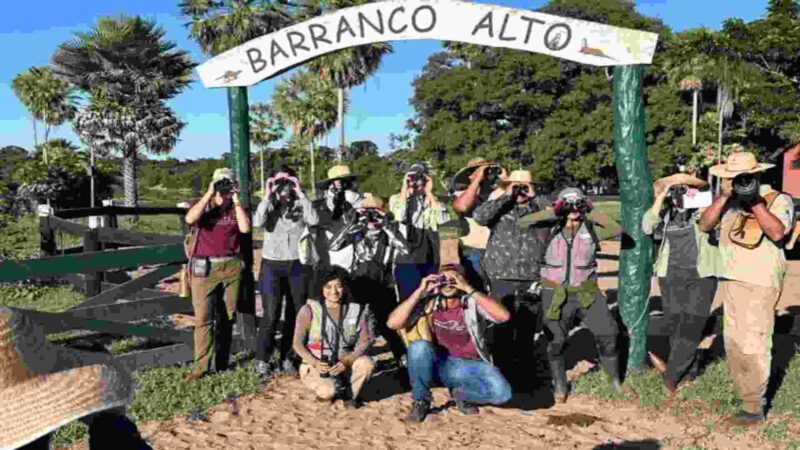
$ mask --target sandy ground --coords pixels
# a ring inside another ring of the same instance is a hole
[[[259,393],[241,398],[237,403],[238,413],[229,404],[221,404],[209,410],[205,421],[190,421],[181,416],[167,421],[147,421],[139,424],[141,430],[157,449],[290,449],[312,448],[433,449],[467,448],[592,449],[681,449],[689,447],[712,449],[784,449],[787,443],[768,440],[760,427],[738,428],[700,402],[681,402],[670,400],[653,409],[639,408],[636,402],[606,402],[591,396],[575,395],[564,405],[554,405],[546,387],[536,388],[543,397],[529,406],[482,407],[478,416],[465,416],[452,407],[445,408],[446,390],[439,388],[434,390],[436,411],[423,424],[409,424],[402,420],[410,406],[410,395],[402,390],[398,381],[384,375],[370,381],[365,388],[366,406],[359,410],[346,409],[342,402],[321,403],[294,378],[282,377],[272,381]],[[800,298],[800,261],[792,261],[783,295]],[[788,439],[800,439],[800,423],[793,418],[771,415],[769,422],[784,419],[788,425]],[[601,260],[600,272],[616,270],[618,262]],[[617,253],[618,247],[613,243],[603,243],[603,253]],[[603,289],[616,288],[616,279],[603,280]],[[86,449],[86,443],[81,441],[70,450]]]
[[[687,447],[702,447],[708,449],[783,449],[787,444],[768,440],[758,426],[736,430],[701,404],[680,403],[679,411],[670,403],[655,409],[642,409],[629,402],[603,402],[589,396],[573,395],[566,404],[528,410],[513,408],[482,407],[479,415],[469,416],[460,413],[452,406],[430,415],[421,425],[402,421],[410,406],[409,394],[382,393],[374,384],[364,389],[372,391],[367,397],[378,398],[359,410],[346,409],[342,402],[321,403],[294,378],[283,377],[273,381],[260,393],[242,398],[237,402],[238,414],[232,414],[230,405],[220,405],[208,411],[206,421],[188,421],[184,416],[161,422],[149,421],[138,425],[156,449],[292,449],[315,448],[432,449],[468,448],[591,449],[599,448],[658,449],[679,449]],[[439,388],[434,391],[436,407],[445,406],[446,390]],[[789,419],[789,438],[800,436],[800,425]],[[74,445],[71,450],[86,449],[85,441]]]

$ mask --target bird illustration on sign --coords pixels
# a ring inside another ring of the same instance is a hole
[[[589,47],[587,38],[582,38],[582,45],[580,51],[581,53],[594,56],[601,57],[613,60],[617,60],[612,57],[605,54],[602,49],[593,47]]]
[[[242,72],[242,70],[234,71],[229,70],[225,72],[222,76],[218,77],[217,80],[224,80],[225,84],[233,81],[237,79]]]

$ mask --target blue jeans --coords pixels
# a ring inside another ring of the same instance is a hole
[[[438,380],[442,384],[449,388],[459,388],[464,396],[463,400],[471,403],[500,405],[508,401],[512,395],[512,388],[497,368],[482,360],[470,360],[453,357],[442,351],[437,351],[431,342],[420,340],[412,342],[408,347],[407,356],[409,377],[412,385],[412,395],[414,400],[432,400],[430,388],[434,380]]]
[[[432,262],[428,262],[423,264],[407,263],[399,263],[395,264],[394,275],[398,293],[398,301],[402,302],[411,296],[419,286],[423,278],[437,271]]]

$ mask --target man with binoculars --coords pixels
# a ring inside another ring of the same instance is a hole
[[[538,206],[533,202],[535,195],[532,174],[528,171],[516,170],[500,182],[499,187],[488,200],[474,210],[474,219],[478,224],[489,228],[491,232],[482,264],[489,279],[491,296],[503,304],[512,313],[509,323],[495,329],[493,345],[496,363],[506,376],[525,373],[527,377],[533,370],[522,370],[515,364],[532,364],[534,338],[541,322],[539,298],[536,292],[531,292],[530,288],[539,280],[540,264],[539,260],[546,237],[546,229],[534,227],[522,228],[517,225],[518,219],[539,210]]]
[[[486,283],[481,261],[485,252],[490,233],[488,228],[477,224],[473,217],[474,210],[488,199],[492,192],[498,187],[501,180],[507,174],[505,168],[491,161],[480,158],[474,158],[469,161],[466,167],[454,175],[452,182],[454,193],[453,209],[461,217],[465,219],[469,228],[469,234],[461,239],[461,246],[464,264],[470,282],[480,287],[484,287]]]
[[[782,242],[792,229],[794,215],[792,199],[789,195],[775,191],[768,185],[760,185],[760,173],[772,167],[772,164],[759,164],[752,153],[739,152],[730,154],[725,163],[712,167],[709,173],[721,179],[720,194],[710,207],[703,212],[700,219],[700,230],[708,232],[716,229],[719,233],[719,285],[715,303],[724,306],[724,335],[728,366],[743,403],[743,409],[733,417],[735,423],[754,423],[764,420],[765,393],[770,372],[771,349],[775,310],[779,300],[787,268]]]
[[[407,255],[396,255],[394,274],[399,301],[403,301],[411,295],[419,284],[422,278],[432,273],[438,265],[439,242],[437,233],[439,225],[449,220],[449,215],[445,207],[434,194],[434,184],[431,172],[427,166],[421,163],[414,163],[405,175],[402,183],[401,192],[392,196],[389,201],[389,209],[399,224],[400,235],[408,242],[409,251]]]

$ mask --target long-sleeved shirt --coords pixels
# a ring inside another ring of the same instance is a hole
[[[411,200],[417,202],[417,207],[409,211],[409,199],[402,198],[400,194],[394,194],[389,201],[389,208],[395,219],[399,224],[399,230],[402,237],[408,241],[410,251],[408,255],[398,255],[395,263],[425,263],[438,258],[438,238],[437,233],[439,225],[451,219],[444,204],[440,204],[436,208],[428,206],[423,198],[418,197]]]
[[[307,198],[301,197],[296,200],[292,211],[282,213],[281,209],[275,209],[268,199],[263,200],[259,205],[254,216],[253,223],[254,227],[263,227],[264,231],[262,251],[262,258],[273,261],[290,261],[299,259],[299,240],[305,228],[309,226],[315,226],[318,222],[318,215]]]
[[[484,268],[491,281],[499,279],[508,280],[533,281],[539,280],[540,264],[541,256],[547,235],[547,229],[540,227],[521,228],[517,224],[517,220],[524,216],[537,211],[539,207],[532,201],[520,208],[511,196],[505,193],[497,198],[488,200],[476,208],[473,214],[475,221],[480,225],[488,227],[491,232],[483,262]]]

